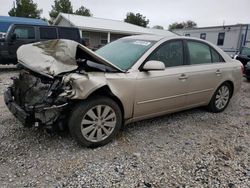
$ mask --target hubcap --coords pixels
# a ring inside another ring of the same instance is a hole
[[[219,90],[216,95],[215,104],[215,106],[219,109],[223,109],[227,104],[229,100],[230,96],[230,92],[228,87],[226,86],[222,86]]]
[[[85,139],[91,142],[99,142],[105,139],[111,135],[114,130],[116,123],[116,114],[113,109],[109,106],[105,105],[98,105],[88,110],[86,114],[85,114],[81,123],[81,132]]]

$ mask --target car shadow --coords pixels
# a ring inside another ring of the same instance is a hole
[[[200,112],[209,113],[206,109],[205,107],[199,107],[197,108],[185,110],[178,112],[168,114],[152,118],[147,119],[132,123],[130,123],[124,126],[122,130],[126,131],[128,129],[136,127],[142,127],[149,126],[147,127],[155,126],[155,124],[159,124],[163,122],[170,123],[170,119],[171,121],[171,122],[178,119],[182,118],[186,118],[190,115],[195,115],[195,114]]]

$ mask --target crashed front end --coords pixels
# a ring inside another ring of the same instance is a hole
[[[4,97],[5,102],[10,111],[26,126],[36,125],[34,126],[57,127],[54,125],[59,125],[59,128],[63,128],[66,124],[71,109],[78,99],[84,99],[97,88],[105,85],[103,65],[108,70],[115,70],[115,68],[106,61],[86,48],[75,42],[67,40],[53,40],[49,41],[25,45],[19,48],[17,54],[19,65],[22,69],[18,77],[13,77],[13,85],[5,92]],[[87,64],[87,61],[95,62],[94,67]],[[92,72],[92,71],[96,72],[95,76],[91,77],[88,72]]]
[[[33,75],[26,71],[22,71],[18,77],[13,78],[13,85],[5,92],[4,97],[5,102],[11,112],[26,126],[30,126],[34,125],[39,126],[45,125],[48,126],[55,125],[55,124],[59,125],[63,123],[66,116],[67,108],[69,106],[69,102],[68,98],[59,96],[65,91],[64,87],[60,79],[53,80],[48,78],[40,78]]]

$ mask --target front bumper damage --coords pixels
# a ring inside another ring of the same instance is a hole
[[[25,109],[15,102],[13,93],[12,92],[13,87],[12,89],[11,86],[4,94],[4,99],[5,103],[9,110],[24,126],[29,127],[34,126],[38,127],[49,126],[53,126],[60,125],[62,128],[65,117],[64,113],[66,113],[68,105],[68,103],[67,103],[60,105],[44,106],[28,107]]]
[[[60,127],[63,127],[69,103],[66,98],[58,97],[58,94],[55,94],[55,90],[60,92],[60,84],[56,83],[56,81],[50,82],[50,84],[46,83],[39,78],[36,77],[29,74],[20,74],[19,78],[15,78],[13,84],[4,94],[4,100],[8,108],[13,115],[25,126],[30,127],[34,125],[37,127],[46,127],[60,125]]]
[[[6,105],[10,111],[22,124],[27,125],[31,123],[32,117],[31,119],[31,114],[26,113],[18,104],[14,101],[12,93],[11,88],[7,88],[9,89],[4,93],[4,100]]]

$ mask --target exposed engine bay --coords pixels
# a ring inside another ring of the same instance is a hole
[[[29,114],[29,118],[24,121],[27,126],[35,122],[44,125],[50,125],[58,123],[59,119],[63,119],[63,115],[62,111],[68,106],[68,99],[64,97],[58,97],[64,91],[63,88],[64,86],[59,78],[54,80],[43,77],[36,77],[29,72],[24,70],[20,73],[19,78],[13,78],[13,85],[10,89],[13,96],[14,101],[28,114]]]

